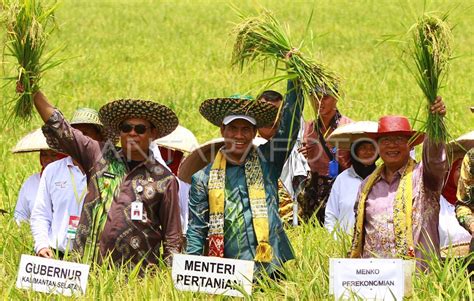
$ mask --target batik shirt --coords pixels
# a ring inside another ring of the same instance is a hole
[[[278,182],[283,166],[296,138],[299,129],[301,112],[303,107],[303,99],[296,96],[292,83],[288,83],[288,89],[289,93],[286,98],[279,128],[275,137],[257,148],[263,174],[269,223],[269,238],[273,251],[273,258],[271,263],[257,263],[255,267],[260,271],[264,268],[267,273],[271,273],[285,262],[294,258],[293,249],[285,232],[279,216]],[[225,187],[224,226],[224,257],[246,260],[254,260],[256,249],[258,243],[254,232],[250,201],[245,175],[245,162],[240,165],[234,165],[227,161]],[[189,221],[187,235],[187,253],[197,255],[204,255],[206,240],[208,233],[209,211],[209,203],[208,186],[211,163],[208,166],[193,175],[190,193],[189,210]],[[288,137],[291,141],[288,149]]]
[[[458,184],[457,196],[456,211],[456,215],[460,224],[465,228],[473,235],[470,231],[471,228],[474,223],[474,213],[473,215],[474,207],[474,148],[471,148],[465,156],[463,160],[461,168],[461,172]]]
[[[156,263],[161,256],[169,264],[171,260],[171,254],[181,252],[181,229],[178,190],[178,184],[174,176],[151,156],[146,160],[131,170],[127,170],[120,185],[117,189],[107,214],[107,219],[103,230],[98,240],[100,255],[97,261],[101,263],[101,259],[110,254],[113,261],[117,264],[129,261],[132,265],[137,263],[144,257],[143,266]],[[43,127],[43,131],[50,145],[54,142],[81,165],[85,169],[88,182],[88,192],[85,199],[73,249],[83,255],[86,242],[92,227],[92,211],[96,204],[101,201],[97,184],[100,177],[105,177],[112,155],[118,160],[125,160],[121,151],[109,153],[116,148],[110,142],[104,145],[84,135],[78,130],[71,127],[60,112],[56,110]],[[130,215],[132,202],[139,200],[143,203],[143,217],[141,221],[131,220]],[[137,194],[136,186],[142,186],[141,192]],[[160,256],[160,247],[163,247],[163,255]]]
[[[436,144],[426,138],[423,145],[422,162],[415,165],[412,176],[412,222],[413,240],[415,247],[415,257],[424,258],[422,250],[430,250],[439,255],[439,237],[438,230],[440,205],[439,200],[447,167],[445,144]],[[396,172],[392,181],[388,182],[383,172],[379,180],[375,182],[367,197],[365,211],[363,257],[367,258],[371,257],[392,258],[396,256],[394,223],[394,206],[396,193],[406,165]],[[360,192],[368,180],[367,177],[360,186],[357,200],[360,200]],[[356,201],[355,209],[359,205]]]

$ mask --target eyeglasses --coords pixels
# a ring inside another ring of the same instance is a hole
[[[408,138],[407,137],[399,136],[392,137],[394,136],[390,137],[383,137],[379,139],[379,143],[380,143],[383,145],[387,145],[391,144],[400,145],[408,142]]]
[[[138,134],[143,134],[147,131],[146,130],[150,128],[145,125],[141,124],[133,125],[126,123],[122,123],[119,128],[122,133],[129,133],[133,130]]]

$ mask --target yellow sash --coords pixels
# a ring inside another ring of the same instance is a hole
[[[394,224],[395,240],[397,256],[407,256],[414,257],[414,249],[412,229],[412,193],[413,185],[412,178],[415,162],[410,159],[402,175],[399,186],[397,189],[393,213],[395,218],[393,220]],[[355,258],[360,258],[363,252],[364,236],[365,207],[367,198],[373,186],[379,179],[384,168],[384,163],[370,175],[360,194],[358,202],[356,222],[350,257]]]
[[[271,262],[273,255],[272,247],[269,242],[269,232],[268,209],[266,203],[266,196],[264,187],[263,174],[256,150],[252,150],[249,154],[245,164],[245,174],[252,215],[252,220],[257,241],[255,261],[264,262]],[[225,193],[225,181],[226,159],[220,150],[216,156],[211,168],[208,186],[209,196],[210,223],[209,234],[209,255],[223,257],[224,251],[224,236],[224,215]]]

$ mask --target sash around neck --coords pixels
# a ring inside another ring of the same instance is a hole
[[[252,215],[252,222],[254,230],[258,243],[256,249],[255,261],[264,262],[271,262],[273,255],[273,251],[269,241],[269,229],[268,210],[266,202],[266,196],[263,175],[257,152],[254,147],[249,153],[245,162],[245,175]],[[224,215],[225,201],[226,197],[225,192],[226,158],[221,149],[217,154],[210,171],[208,186],[209,194],[209,230],[208,234],[209,240],[209,256],[224,257]]]

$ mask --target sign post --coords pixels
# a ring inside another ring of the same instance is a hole
[[[330,258],[330,293],[334,295],[335,299],[346,298],[356,295],[364,299],[387,300],[402,300],[404,295],[405,277],[403,260],[399,259],[358,259]]]
[[[252,289],[254,262],[252,261],[201,256],[178,254],[173,254],[172,276],[175,288],[179,290],[186,291],[203,292],[211,294],[219,294],[231,296],[244,297],[242,293],[237,288],[243,289],[247,294],[251,295]]]
[[[90,266],[82,264],[27,255],[21,255],[19,270],[17,278],[16,287],[23,289],[31,289],[40,292],[61,294],[67,296],[85,294]]]

